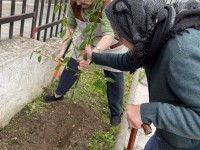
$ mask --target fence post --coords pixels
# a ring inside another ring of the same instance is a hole
[[[33,18],[31,30],[31,33],[30,38],[33,38],[35,36],[32,34],[36,34],[34,33],[33,32],[35,27],[36,29],[37,17],[39,4],[39,0],[35,0],[34,3],[34,14],[35,14]]]
[[[2,16],[2,0],[0,0],[0,19]],[[1,39],[1,23],[0,25],[0,41]]]
[[[10,39],[12,39],[13,35],[14,22],[10,22],[9,36]],[[10,14],[11,16],[15,14],[15,0],[12,0],[11,3],[11,9]]]

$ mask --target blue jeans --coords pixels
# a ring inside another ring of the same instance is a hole
[[[107,96],[110,110],[111,116],[120,115],[121,115],[123,99],[124,91],[124,79],[123,72],[113,72],[105,70],[104,71],[105,78],[106,77],[112,78],[115,82],[114,83],[108,82],[107,85]],[[67,66],[72,69],[65,70],[67,69],[65,69],[63,70],[58,86],[55,92],[60,95],[65,95],[67,91],[71,88],[76,81],[78,77],[76,74],[79,70],[78,69],[78,64],[75,59],[71,58],[69,59]]]
[[[154,133],[154,135],[150,138],[145,146],[144,150],[158,150],[158,142],[156,133]]]

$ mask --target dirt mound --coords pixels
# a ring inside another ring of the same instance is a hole
[[[40,114],[36,114],[26,115],[26,107],[11,121],[9,125],[4,128],[0,133],[0,150],[64,150],[68,149],[83,150],[87,150],[88,148],[87,142],[90,137],[92,132],[101,126],[106,129],[107,128],[101,121],[97,114],[93,111],[87,106],[80,102],[76,104],[64,102],[55,102],[48,105],[46,111]]]

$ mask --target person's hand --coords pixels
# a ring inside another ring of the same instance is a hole
[[[85,49],[82,54],[87,54],[87,59],[91,60],[92,54],[92,49],[90,45],[87,45],[85,48]]]
[[[88,45],[84,48],[86,49],[80,52],[81,55],[78,59],[79,64],[78,68],[79,70],[88,69],[91,61],[92,51],[92,49],[90,45]],[[83,57],[85,55],[87,55],[87,60],[84,60]]]
[[[89,68],[91,60],[89,59],[85,60],[81,58],[81,60],[79,57],[78,62],[79,62],[78,69],[80,70],[84,70],[82,69],[87,70]]]
[[[62,62],[63,60],[62,55],[63,57],[63,52],[61,50],[56,57],[57,60]]]
[[[84,59],[79,57],[78,61],[79,63],[78,69],[81,70],[85,69],[84,70],[90,69],[89,68],[91,60],[90,59],[84,60]]]
[[[126,107],[126,111],[127,119],[129,127],[129,128],[133,128],[137,129],[142,128],[142,124],[143,124],[141,119],[140,110],[140,105],[130,105]]]

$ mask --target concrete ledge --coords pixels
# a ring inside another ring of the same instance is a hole
[[[115,144],[113,150],[123,150],[127,148],[129,138],[130,134],[130,132],[128,130],[128,123],[126,118],[126,114],[124,112],[123,114],[122,121],[120,125],[120,128],[119,133],[115,142]],[[127,105],[134,104],[135,104],[135,94],[138,82],[140,70],[138,69],[134,74],[133,80],[131,86],[130,91],[129,89],[129,94],[128,98]]]
[[[42,91],[42,87],[48,85],[52,76],[54,68],[55,70],[56,63],[43,59],[40,65],[37,60],[38,55],[33,55],[33,57],[30,61],[30,55],[32,51],[36,49],[39,50],[46,50],[52,53],[56,53],[60,49],[61,43],[61,39],[52,39],[48,42],[45,43],[38,41],[26,38],[18,37],[14,37],[13,40],[9,40],[1,41],[0,50],[0,109],[0,128],[1,128],[8,124],[11,118],[23,108],[26,104],[30,102],[39,95]]]

